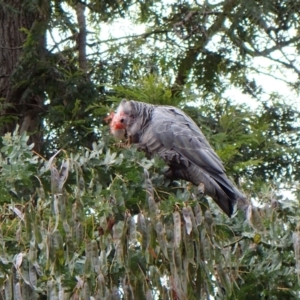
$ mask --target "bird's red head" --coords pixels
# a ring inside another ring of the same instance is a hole
[[[118,139],[122,139],[125,137],[126,131],[126,127],[124,123],[124,117],[122,112],[117,113],[111,112],[109,116],[104,119],[106,120],[104,121],[109,122],[111,133]]]

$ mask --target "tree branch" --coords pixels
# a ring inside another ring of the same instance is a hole
[[[281,60],[273,58],[269,56],[267,56],[265,57],[272,61],[276,62],[285,66],[286,68],[294,70],[296,73],[300,75],[300,70],[296,67],[290,62],[290,63],[285,62]]]
[[[287,41],[285,41],[278,43],[272,47],[266,49],[262,51],[260,51],[256,49],[254,49],[255,53],[255,56],[266,56],[273,52],[277,50],[280,50],[285,47],[288,46],[293,43],[299,40],[300,36],[300,35],[296,35],[296,36]]]
[[[236,0],[226,0],[223,6],[223,13],[217,16],[215,21],[202,36],[197,46],[189,49],[186,53],[184,58],[180,61],[177,74],[172,92],[174,94],[182,89],[183,85],[186,83],[189,73],[197,59],[198,56],[202,51],[211,39],[214,34],[215,34],[222,28],[228,12],[231,12],[236,5]]]
[[[120,37],[103,40],[102,41],[89,44],[87,45],[91,47],[92,47],[98,44],[113,42],[125,39],[134,39],[143,38],[147,38],[152,35],[166,33],[170,32],[170,30],[162,29],[157,29],[150,32],[143,33],[141,34],[124,36]]]
[[[63,52],[65,50],[62,50],[59,48],[60,44],[61,44],[69,40],[71,40],[75,39],[78,35],[77,33],[67,37],[58,42],[56,42],[54,37],[52,31],[49,31],[52,41],[53,39],[54,45],[49,51],[50,52],[51,52],[56,48],[59,52]]]
[[[22,46],[16,47],[6,47],[0,46],[0,49],[14,50],[18,50],[23,48],[23,44]]]
[[[78,41],[79,61],[79,67],[85,72],[87,71],[87,67],[86,48],[86,38],[87,34],[86,27],[86,22],[84,13],[85,9],[85,5],[81,3],[77,3],[76,8],[77,19],[79,27]]]

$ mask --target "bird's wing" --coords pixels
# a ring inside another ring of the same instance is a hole
[[[222,163],[220,159],[211,147],[201,131],[195,123],[186,115],[181,111],[175,108],[157,107],[154,111],[150,122],[146,127],[141,137],[141,143],[148,150],[150,154],[156,153],[166,160],[170,164],[172,173],[174,175],[197,184],[202,183],[205,185],[205,193],[213,198],[216,202],[227,215],[231,216],[235,202],[239,199],[244,197],[235,187],[227,177]]]
[[[200,167],[214,177],[213,175],[222,174],[224,173],[224,168],[221,161],[209,144],[201,131],[193,121],[180,110],[172,108],[167,108],[161,109],[160,107],[160,111],[155,110],[153,117],[153,122],[152,127],[153,133],[163,146],[167,149],[171,149],[177,152],[181,155],[185,157],[191,162]]]

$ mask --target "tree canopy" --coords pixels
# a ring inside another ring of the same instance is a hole
[[[42,1],[0,0],[0,131],[1,135],[0,146],[0,299],[133,299],[299,299],[300,254],[299,175],[299,108],[284,98],[284,91],[269,93],[259,76],[269,76],[276,82],[283,82],[290,93],[296,96],[299,88],[299,39],[300,1],[251,0],[197,1]],[[111,138],[105,118],[122,98],[132,99],[152,103],[178,106],[193,118],[223,161],[227,173],[245,194],[251,203],[246,215],[239,211],[232,219],[227,218],[209,198],[199,194],[196,188],[183,181],[171,182],[164,177],[164,163],[157,158],[148,159],[133,146],[129,148]],[[248,99],[248,103],[233,101],[228,95],[229,89]],[[264,64],[257,64],[257,58],[264,58]],[[118,32],[109,36],[107,29]],[[129,27],[120,29],[121,23]]]

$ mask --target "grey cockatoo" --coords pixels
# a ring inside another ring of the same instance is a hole
[[[178,108],[167,106],[158,106],[130,100],[130,101],[123,99],[115,112],[110,117],[111,121],[110,125],[111,133],[119,139],[127,137],[131,143],[138,144],[139,148],[144,150],[148,155],[152,156],[156,154],[164,160],[170,168],[167,173],[167,177],[182,179],[189,181],[196,185],[204,184],[204,193],[211,197],[229,217],[232,215],[235,204],[240,201],[245,202],[245,197],[226,176],[224,167],[220,159],[211,147],[203,134],[194,121]]]

